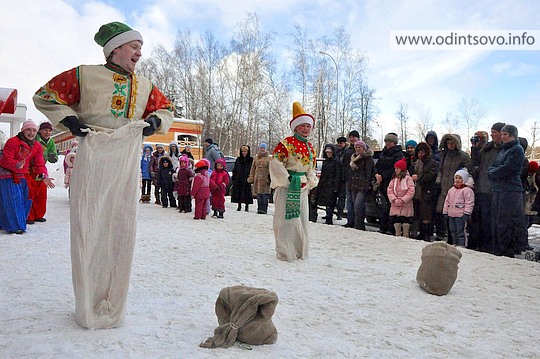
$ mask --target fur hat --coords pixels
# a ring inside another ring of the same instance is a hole
[[[309,114],[306,113],[299,102],[294,102],[293,105],[293,117],[291,121],[290,122],[290,127],[293,132],[297,126],[303,124],[310,124],[314,129],[315,125],[315,121],[313,116]]]
[[[336,141],[338,143],[346,143],[347,141],[347,139],[345,137],[341,136],[342,137],[338,137]]]
[[[534,161],[530,161],[528,167],[528,172],[531,173],[536,173],[538,170],[539,166],[538,162]]]
[[[164,151],[164,146],[161,144],[156,144],[156,151],[158,148],[162,148]]]
[[[359,140],[355,142],[354,145],[355,146],[359,145],[363,147],[365,151],[367,148],[367,146],[365,142],[360,140]]]
[[[470,175],[467,170],[463,168],[464,169],[457,170],[454,176],[460,176],[463,180],[464,184],[465,183],[469,180],[470,176]]]
[[[106,58],[110,55],[113,50],[129,42],[137,40],[143,43],[142,35],[139,32],[132,29],[127,25],[120,22],[112,22],[101,26],[96,34],[95,33],[94,39],[96,43],[103,47],[103,51]]]
[[[39,127],[39,130],[47,129],[52,130],[53,128],[52,124],[50,122],[46,121],[44,122],[42,122]]]
[[[493,124],[491,128],[491,130],[494,130],[500,132],[502,128],[507,124],[499,122],[498,122],[494,124]]]
[[[348,135],[349,137],[353,136],[357,138],[360,138],[360,135],[358,131],[354,130],[350,131]]]
[[[38,126],[35,123],[35,122],[30,119],[24,121],[21,128],[21,132],[25,130],[30,128],[33,129],[38,130]]]
[[[392,142],[397,145],[398,143],[398,135],[392,132],[390,133],[388,133],[384,138],[384,142]]]
[[[394,164],[394,168],[398,168],[403,172],[407,170],[407,164],[405,159],[403,158],[399,160]]]
[[[506,125],[502,128],[501,128],[500,132],[505,132],[509,134],[510,136],[515,138],[516,140],[518,137],[518,130],[516,126],[508,124],[509,125]]]
[[[418,159],[418,153],[419,151],[423,151],[425,154],[426,158],[430,157],[432,152],[431,147],[430,145],[425,142],[420,142],[415,148],[415,155]]]

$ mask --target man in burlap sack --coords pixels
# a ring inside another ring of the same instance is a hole
[[[265,289],[242,286],[231,286],[221,290],[215,305],[215,311],[218,318],[219,325],[214,331],[214,336],[209,338],[204,342],[199,345],[205,348],[230,347],[234,345],[236,341],[253,345],[274,344],[277,340],[277,330],[272,321],[272,316],[278,303],[278,298],[276,293]]]
[[[447,294],[451,289],[457,277],[458,267],[462,254],[458,249],[444,242],[435,242],[425,246],[422,251],[422,261],[417,273],[416,279],[420,286],[429,293],[441,296]]]
[[[113,22],[101,26],[94,39],[103,49],[106,60],[105,65],[83,65],[59,74],[38,90],[33,98],[35,106],[60,130],[69,129],[79,142],[77,156],[70,183],[71,192],[70,211],[72,273],[76,303],[75,321],[81,326],[87,328],[110,328],[120,326],[124,318],[136,232],[136,221],[139,179],[139,156],[144,136],[150,136],[156,132],[166,134],[173,121],[173,107],[169,100],[146,78],[136,75],[134,70],[141,56],[143,41],[141,34],[122,23]]]

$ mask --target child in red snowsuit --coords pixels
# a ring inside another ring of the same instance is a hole
[[[217,218],[224,218],[225,206],[225,200],[226,188],[229,182],[229,175],[226,169],[226,161],[222,158],[220,158],[215,161],[215,166],[210,179],[211,183],[210,185],[212,198],[211,200],[212,204],[212,208],[214,212],[212,217]]]
[[[200,159],[195,165],[195,176],[193,179],[191,190],[191,194],[195,201],[195,208],[194,219],[198,220],[206,218],[206,203],[210,196],[210,181],[207,175],[207,171],[208,167],[206,162]]]

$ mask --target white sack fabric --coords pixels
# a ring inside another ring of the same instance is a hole
[[[139,161],[142,142],[142,128],[146,126],[145,122],[140,121],[125,125],[111,133],[99,132],[90,132],[87,136],[80,138],[77,154],[70,185],[71,190],[70,213],[72,275],[76,304],[76,323],[83,327],[93,329],[103,329],[121,326],[124,317],[136,234],[136,223],[139,176]]]
[[[273,218],[273,228],[275,236],[275,240],[276,256],[278,259],[291,262],[297,259],[307,259],[309,254],[309,229],[308,231],[309,222],[308,218],[309,212],[308,194],[309,190],[305,187],[301,189],[300,202],[300,218],[285,219],[286,206],[288,189],[287,185],[275,188],[274,199],[275,208]]]

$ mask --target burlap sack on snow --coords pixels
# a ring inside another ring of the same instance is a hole
[[[265,289],[242,286],[231,286],[221,290],[216,302],[215,309],[219,325],[214,331],[214,336],[209,338],[204,342],[199,345],[205,348],[230,347],[237,341],[253,345],[272,344],[277,341],[277,330],[272,321],[272,316],[278,303],[278,298],[276,293]]]
[[[447,294],[451,289],[457,277],[458,267],[462,254],[459,250],[454,247],[443,242],[436,242],[427,245],[423,248],[421,257],[422,261],[417,273],[416,279],[420,286],[429,293],[441,296]]]

